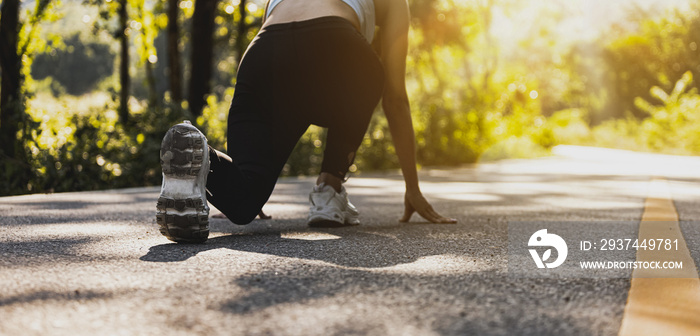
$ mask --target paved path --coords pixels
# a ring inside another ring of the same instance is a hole
[[[634,223],[623,228],[635,234],[644,210],[651,178],[664,177],[680,219],[680,227],[695,264],[700,265],[700,203],[700,158],[676,157],[574,147],[558,147],[553,157],[531,160],[512,160],[455,169],[422,171],[423,191],[442,214],[459,219],[458,225],[430,225],[415,218],[408,224],[396,223],[402,209],[402,183],[399,175],[365,175],[349,180],[348,190],[362,214],[362,226],[334,229],[311,229],[305,225],[307,194],[313,183],[311,178],[282,179],[264,210],[275,217],[239,227],[223,219],[212,219],[210,240],[204,245],[176,245],[159,235],[154,216],[158,188],[147,188],[0,198],[0,335],[192,335],[264,335],[268,334],[309,335],[355,334],[388,335],[617,335],[621,327],[631,284],[630,277],[604,278],[561,277],[545,278],[513,277],[508,271],[508,223],[523,221],[580,221],[592,231],[605,231],[607,222]]]

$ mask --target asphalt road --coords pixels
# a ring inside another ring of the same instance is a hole
[[[204,245],[177,245],[159,235],[154,214],[159,188],[149,188],[9,197],[0,200],[0,335],[333,335],[337,334],[410,335],[616,335],[620,329],[630,284],[629,276],[605,277],[566,276],[550,277],[519,277],[508,271],[508,224],[526,221],[581,222],[576,231],[636,233],[651,177],[665,177],[670,185],[687,245],[696,264],[700,265],[700,183],[700,159],[559,146],[553,157],[528,160],[510,160],[452,169],[424,169],[421,173],[423,191],[440,213],[460,220],[456,225],[427,224],[415,216],[410,224],[396,222],[402,212],[403,184],[399,174],[364,175],[351,178],[346,187],[361,213],[362,226],[318,230],[306,226],[307,199],[313,178],[282,179],[265,209],[274,219],[257,220],[246,226],[237,226],[224,219],[212,218],[210,240]]]

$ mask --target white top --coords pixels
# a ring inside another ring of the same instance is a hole
[[[374,0],[341,0],[352,8],[357,14],[359,21],[362,34],[370,44],[373,40],[375,28],[375,15]],[[268,17],[272,11],[282,0],[271,0],[268,8],[266,12]]]

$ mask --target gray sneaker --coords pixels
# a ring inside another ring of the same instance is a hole
[[[355,206],[349,201],[347,193],[344,187],[341,187],[341,192],[337,193],[332,187],[322,183],[322,184],[315,186],[309,196],[310,206],[308,221],[308,225],[314,227],[336,227],[354,225],[360,225],[359,213]]]
[[[170,240],[177,242],[194,243],[203,243],[208,239],[209,229],[208,220],[209,208],[206,198],[206,183],[210,165],[209,154],[206,137],[187,120],[170,128],[163,139],[160,152],[160,160],[163,176],[162,188],[157,204],[156,218],[162,234]]]

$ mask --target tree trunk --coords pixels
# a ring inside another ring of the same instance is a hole
[[[126,125],[129,118],[129,113],[128,104],[130,87],[129,64],[129,48],[127,32],[127,25],[128,21],[127,10],[127,0],[120,0],[120,5],[118,10],[119,20],[119,28],[118,37],[120,41],[121,47],[120,76],[120,83],[121,85],[120,96],[119,117],[122,124]]]
[[[247,0],[240,0],[239,6],[238,10],[240,14],[240,19],[237,25],[237,33],[235,45],[236,51],[237,63],[235,64],[240,64],[240,62],[246,49],[247,43],[246,38],[248,30],[248,26],[245,21],[246,21],[247,12],[246,8]]]
[[[153,66],[150,61],[146,61],[145,64],[146,80],[146,84],[148,88],[149,96],[149,107],[155,108],[159,108],[159,102],[158,95],[156,87],[156,81],[154,73]]]
[[[23,109],[20,94],[21,81],[20,74],[21,64],[18,52],[19,16],[20,0],[3,0],[0,19],[0,68],[2,72],[0,99],[0,150],[6,157],[15,158],[23,153],[17,138],[17,134],[22,118]]]
[[[179,0],[169,0],[168,15],[167,38],[168,43],[169,79],[171,96],[172,100],[178,104],[182,101],[183,97],[182,90],[182,83],[181,66],[179,48],[179,27],[178,22],[179,4]]]
[[[210,91],[210,79],[212,74],[213,64],[213,38],[217,0],[196,0],[192,21],[192,44],[191,73],[189,89],[189,105],[191,112],[195,117],[202,114],[202,110],[206,103],[206,96]]]

